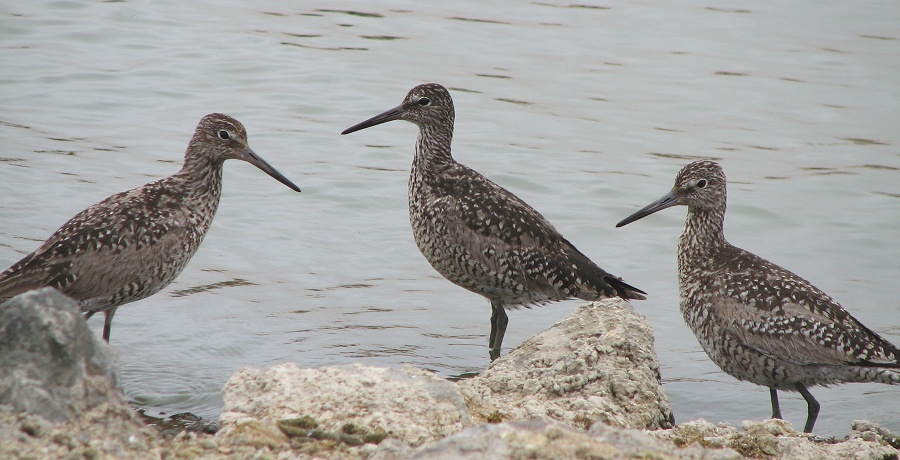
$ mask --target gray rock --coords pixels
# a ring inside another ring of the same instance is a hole
[[[463,399],[454,384],[429,372],[412,368],[396,369],[352,365],[325,367],[317,369],[302,369],[291,363],[274,366],[268,370],[241,369],[223,387],[224,410],[220,418],[220,430],[215,437],[226,444],[239,433],[244,443],[250,431],[273,433],[278,430],[278,423],[294,425],[292,436],[303,438],[314,436],[341,441],[351,446],[366,437],[363,433],[381,433],[415,447],[459,431],[470,422]],[[267,445],[272,446],[273,436],[267,436]]]
[[[419,460],[505,460],[518,458],[559,459],[611,459],[621,457],[621,452],[614,445],[593,439],[584,432],[559,423],[543,421],[516,421],[497,424],[483,424],[472,427],[435,443],[424,446],[413,453],[409,458]]]
[[[744,458],[756,458],[820,460],[849,459],[871,460],[896,459],[898,451],[885,443],[884,436],[891,436],[884,429],[860,425],[861,435],[838,443],[817,442],[779,419],[760,422],[745,422],[742,431],[726,424],[714,425],[700,419],[669,430],[650,431],[613,427],[598,423],[585,432],[557,422],[541,421],[513,422],[477,425],[434,443],[423,446],[409,454],[408,458],[415,460],[502,460],[518,458],[552,459],[557,460],[646,458],[680,460],[736,460]],[[864,433],[877,433],[878,439],[864,440]]]
[[[742,458],[739,453],[731,449],[718,449],[695,446],[683,448],[659,440],[643,431],[611,427],[597,423],[587,433],[556,422],[538,421],[495,423],[472,427],[438,442],[421,447],[409,457],[415,460],[467,460],[503,460],[517,458],[528,458],[561,460],[638,458],[700,460],[736,460]]]
[[[115,401],[125,405],[122,393],[117,387],[116,369],[113,350],[89,330],[76,302],[51,288],[45,288],[17,296],[0,305],[0,370],[0,405],[5,405],[9,410],[37,415],[53,422],[67,421],[87,410],[106,402]]]
[[[588,431],[588,435],[597,440],[609,443],[620,449],[626,458],[658,458],[718,460],[733,460],[743,458],[740,453],[724,445],[706,444],[680,445],[670,441],[664,441],[644,430],[616,428],[599,423],[592,426]]]
[[[375,368],[358,365],[303,369],[288,363],[263,371],[244,369],[235,374],[223,390],[227,410],[222,415],[222,429],[215,435],[188,432],[164,439],[142,423],[115,388],[109,348],[87,330],[76,306],[54,291],[44,290],[20,296],[0,307],[0,396],[0,458],[184,458],[225,459],[245,458],[357,460],[432,459],[599,459],[644,458],[692,460],[731,460],[741,458],[805,459],[896,459],[898,438],[872,422],[854,421],[848,440],[827,443],[797,431],[781,419],[744,423],[741,428],[699,420],[666,430],[646,431],[592,423],[589,430],[578,429],[603,418],[601,410],[624,425],[660,424],[669,412],[664,395],[650,384],[658,378],[649,330],[643,319],[617,303],[582,307],[574,315],[496,362],[486,374],[466,382],[469,406],[456,385],[423,370]],[[488,409],[502,415],[540,419],[471,426],[472,419],[490,416]],[[49,422],[55,416],[66,416],[67,422]],[[576,427],[552,419],[571,420]],[[591,373],[595,366],[603,375]]]
[[[854,422],[851,435],[847,439],[840,442],[824,442],[815,436],[799,432],[789,422],[773,419],[757,422],[747,421],[742,423],[742,431],[726,423],[714,425],[702,419],[685,423],[673,429],[650,432],[652,436],[678,447],[700,447],[732,450],[747,458],[761,458],[823,460],[840,459],[869,460],[897,458],[900,452],[889,444],[895,438],[887,431],[870,422]]]
[[[620,427],[655,429],[672,426],[673,417],[670,405],[661,385],[658,359],[653,347],[652,328],[643,316],[634,312],[628,303],[620,300],[608,300],[584,305],[553,327],[529,339],[506,355],[496,360],[484,373],[459,383],[474,422],[518,420],[553,420],[584,429],[597,422]]]
[[[796,431],[790,424],[781,420],[767,420],[760,422],[743,422],[742,427],[745,431],[744,436],[752,436],[769,440],[768,436],[763,436],[758,433],[767,433],[775,438],[775,457],[786,459],[800,458],[814,460],[848,459],[861,460],[873,460],[896,459],[900,456],[900,451],[895,447],[897,438],[888,431],[871,422],[859,421],[854,421],[851,427],[852,431],[846,440],[837,443],[825,442],[814,442],[817,437]],[[787,425],[790,429],[779,429],[783,425]]]
[[[386,439],[378,445],[378,446],[371,455],[365,460],[391,460],[404,459],[410,457],[413,451],[413,448],[399,440],[393,439]]]

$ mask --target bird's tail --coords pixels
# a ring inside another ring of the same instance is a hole
[[[610,285],[615,290],[615,294],[619,297],[626,300],[645,300],[647,293],[637,288],[626,283],[620,278],[610,275],[605,278],[606,283]]]
[[[849,371],[850,375],[846,377],[844,381],[851,382],[870,382],[894,385],[900,385],[900,369],[895,365],[886,367],[876,367],[862,366],[854,368]]]

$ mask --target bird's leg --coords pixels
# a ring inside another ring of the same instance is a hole
[[[111,329],[111,325],[113,317],[118,307],[113,307],[104,311],[105,315],[104,322],[103,335],[103,339],[107,342],[109,342],[110,335]]]
[[[811,433],[817,418],[820,407],[820,405],[803,384],[798,382],[794,385],[806,401],[808,405],[808,416],[804,431],[806,433]]]
[[[502,343],[508,322],[508,317],[502,304],[496,301],[491,301],[492,310],[491,323],[491,328],[489,340],[489,351],[491,362],[500,356]]]
[[[776,388],[770,388],[770,395],[772,407],[772,418],[777,419],[782,419],[778,397]]]

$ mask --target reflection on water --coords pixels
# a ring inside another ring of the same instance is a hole
[[[248,286],[258,284],[242,279],[237,278],[230,280],[217,282],[205,285],[199,286],[174,291],[169,294],[173,297],[180,297],[210,291],[227,287]]]
[[[831,294],[863,322],[898,344],[900,323],[893,286],[899,274],[900,114],[898,10],[890,0],[856,5],[766,2],[739,6],[697,2],[585,5],[562,2],[468,2],[436,5],[407,1],[380,2],[347,1],[321,8],[294,2],[92,2],[76,0],[65,2],[17,2],[0,13],[2,101],[0,171],[0,266],[10,266],[81,209],[111,194],[176,172],[195,124],[206,112],[223,111],[244,122],[254,149],[305,188],[299,196],[275,186],[246,164],[226,165],[224,198],[205,243],[179,279],[164,292],[118,310],[115,338],[127,395],[150,412],[189,412],[215,419],[222,405],[219,389],[236,368],[291,361],[307,367],[354,362],[387,366],[416,365],[449,377],[471,375],[487,367],[488,302],[442,279],[426,263],[413,243],[407,217],[406,184],[416,129],[402,123],[354,139],[337,135],[347,126],[398,103],[412,85],[434,80],[450,88],[456,103],[455,157],[522,197],[551,220],[564,235],[597,263],[651,294],[648,300],[633,304],[654,326],[665,384],[679,422],[700,417],[737,423],[769,416],[768,391],[721,374],[700,349],[678,313],[675,247],[684,214],[654,215],[633,228],[613,229],[614,223],[669,189],[676,172],[689,161],[707,157],[722,162],[729,179],[728,240],[796,272]],[[845,434],[852,419],[867,418],[900,432],[898,389],[871,384],[812,389],[823,406],[816,432],[827,436]],[[577,303],[567,302],[510,312],[509,348],[563,318]],[[798,395],[787,395],[781,406],[791,423],[803,423],[806,405]]]

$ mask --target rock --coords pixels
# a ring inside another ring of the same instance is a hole
[[[721,445],[717,446],[699,444],[693,445],[680,445],[676,443],[663,441],[647,431],[640,430],[616,428],[601,424],[594,424],[587,433],[596,439],[604,441],[614,445],[621,450],[626,458],[662,458],[683,459],[732,460],[743,458],[741,454],[733,449],[727,448]]]
[[[769,420],[761,422],[745,422],[743,432],[726,424],[714,425],[700,419],[669,430],[650,431],[613,427],[600,423],[595,424],[586,432],[557,422],[543,421],[510,422],[477,425],[437,442],[420,447],[409,455],[410,459],[448,460],[529,458],[558,460],[644,458],[680,460],[735,460],[746,458],[823,460],[828,459],[897,459],[897,450],[877,440],[866,441],[860,436],[839,443],[815,441],[781,420]],[[877,427],[863,428],[868,432],[877,432],[881,438],[890,434]]]
[[[854,432],[845,440],[838,442],[830,442],[799,432],[788,422],[776,419],[753,422],[747,421],[742,424],[743,432],[727,424],[714,425],[702,419],[683,424],[673,429],[651,432],[651,435],[681,448],[692,446],[732,450],[747,458],[803,459],[808,460],[852,459],[857,460],[869,460],[896,459],[900,453],[891,443],[892,435],[871,422],[854,422],[853,428]]]
[[[698,420],[674,428],[651,431],[610,426],[602,421],[608,419],[620,425],[650,426],[668,424],[672,413],[658,384],[658,372],[647,322],[616,301],[582,307],[569,318],[517,348],[481,375],[457,385],[425,371],[409,368],[399,370],[355,365],[305,369],[286,363],[264,371],[245,369],[236,373],[223,390],[226,407],[219,433],[186,432],[165,436],[145,425],[117,391],[108,347],[88,332],[75,305],[54,291],[44,290],[20,296],[0,307],[0,382],[4,399],[0,407],[0,458],[46,459],[93,458],[141,459],[146,458],[224,459],[247,458],[353,460],[436,459],[611,459],[628,458],[734,460],[741,458],[882,460],[898,458],[899,438],[871,422],[854,421],[851,434],[843,441],[827,440],[797,432],[789,423],[779,420],[743,423],[741,428]],[[473,419],[530,418],[471,426]],[[61,405],[51,398],[69,398]],[[34,382],[34,388],[23,388],[26,382]],[[29,402],[15,401],[18,394]],[[16,361],[16,352],[27,357]]]
[[[89,330],[76,302],[52,288],[44,288],[17,296],[0,305],[0,370],[0,405],[7,405],[10,411],[37,415],[53,422],[66,421],[106,402],[125,404],[122,392],[117,387],[116,370],[113,350]]]
[[[432,444],[425,446],[414,452],[410,459],[431,460],[503,460],[515,458],[559,459],[611,459],[622,458],[621,451],[611,444],[592,438],[584,432],[559,423],[543,421],[518,421],[495,424],[481,424]]]
[[[671,443],[680,448],[695,445],[706,447],[721,448],[727,447],[731,439],[739,436],[738,430],[732,426],[726,423],[715,425],[699,418],[699,420],[687,422],[668,430],[653,431],[652,435],[660,439]]]
[[[258,448],[267,447],[274,449],[289,447],[289,440],[288,436],[272,424],[267,424],[255,419],[248,419],[235,424],[231,429],[227,436],[222,437],[228,445],[247,445]]]
[[[155,432],[145,427],[126,402],[117,384],[113,349],[89,330],[75,301],[49,287],[17,296],[0,305],[0,392],[0,458],[137,458],[155,441]]]
[[[0,412],[0,458],[44,459],[85,458],[147,458],[146,450],[159,444],[155,431],[143,425],[130,407],[118,400],[99,404],[72,417],[67,421],[51,423],[40,416],[26,413],[14,413],[9,406],[3,406]]]
[[[556,422],[542,421],[520,421],[495,424],[484,424],[476,426],[432,444],[421,447],[411,455],[411,459],[447,460],[468,459],[503,460],[513,458],[528,458],[561,460],[592,459],[597,460],[631,458],[726,460],[736,460],[742,458],[739,453],[731,449],[716,449],[697,446],[680,448],[671,443],[666,443],[640,430],[610,427],[601,423],[594,424],[587,432]]]
[[[266,370],[242,369],[230,379],[223,389],[225,408],[220,419],[220,429],[216,436],[219,441],[225,443],[234,438],[238,428],[254,421],[274,429],[289,433],[293,441],[305,443],[316,441],[362,448],[367,444],[373,445],[388,437],[415,446],[438,439],[461,430],[469,424],[469,417],[462,397],[454,384],[429,372],[412,368],[396,369],[352,365],[325,367],[317,369],[302,369],[294,364],[281,364]]]
[[[793,435],[779,435],[776,440],[774,448],[776,453],[774,457],[786,459],[800,458],[814,460],[848,459],[859,460],[874,460],[897,459],[900,454],[896,444],[891,443],[896,437],[872,422],[862,422],[853,422],[851,433],[846,440],[837,443],[825,442],[816,442],[807,435],[794,431]],[[768,430],[770,425],[787,423],[780,420],[768,420],[757,423],[747,421],[742,424],[748,435],[755,430],[764,429]]]
[[[852,432],[847,439],[854,439],[859,438],[868,441],[877,441],[887,444],[896,449],[900,449],[900,436],[891,433],[887,430],[872,422],[861,420],[854,420],[851,425]]]
[[[626,302],[619,300],[606,300],[581,306],[568,317],[551,328],[529,339],[506,355],[496,360],[484,373],[459,383],[474,422],[518,420],[554,420],[585,430],[596,422],[621,427],[655,429],[673,426],[673,413],[661,385],[658,359],[653,348],[652,328],[643,316],[634,312]]]
[[[410,457],[413,451],[413,448],[399,440],[393,439],[386,439],[378,445],[377,449],[365,460],[390,460],[405,459]]]
[[[216,438],[220,445],[260,445],[277,450],[289,444],[310,455],[330,455],[334,458],[396,458],[405,456],[410,448],[441,439],[471,425],[470,412],[476,421],[517,420],[553,420],[584,429],[598,421],[625,427],[653,428],[671,425],[671,409],[662,390],[650,325],[624,302],[611,301],[585,305],[551,329],[531,339],[496,362],[480,376],[454,384],[425,371],[408,368],[400,370],[354,365],[302,369],[294,364],[284,364],[262,371],[247,368],[237,372],[222,389],[225,406]],[[525,429],[533,425],[503,425],[509,429]],[[541,424],[539,437],[548,435]],[[480,429],[486,432],[496,429],[487,425]],[[573,434],[553,428],[552,433]],[[608,447],[596,447],[606,453]],[[273,435],[278,430],[286,436]]]

